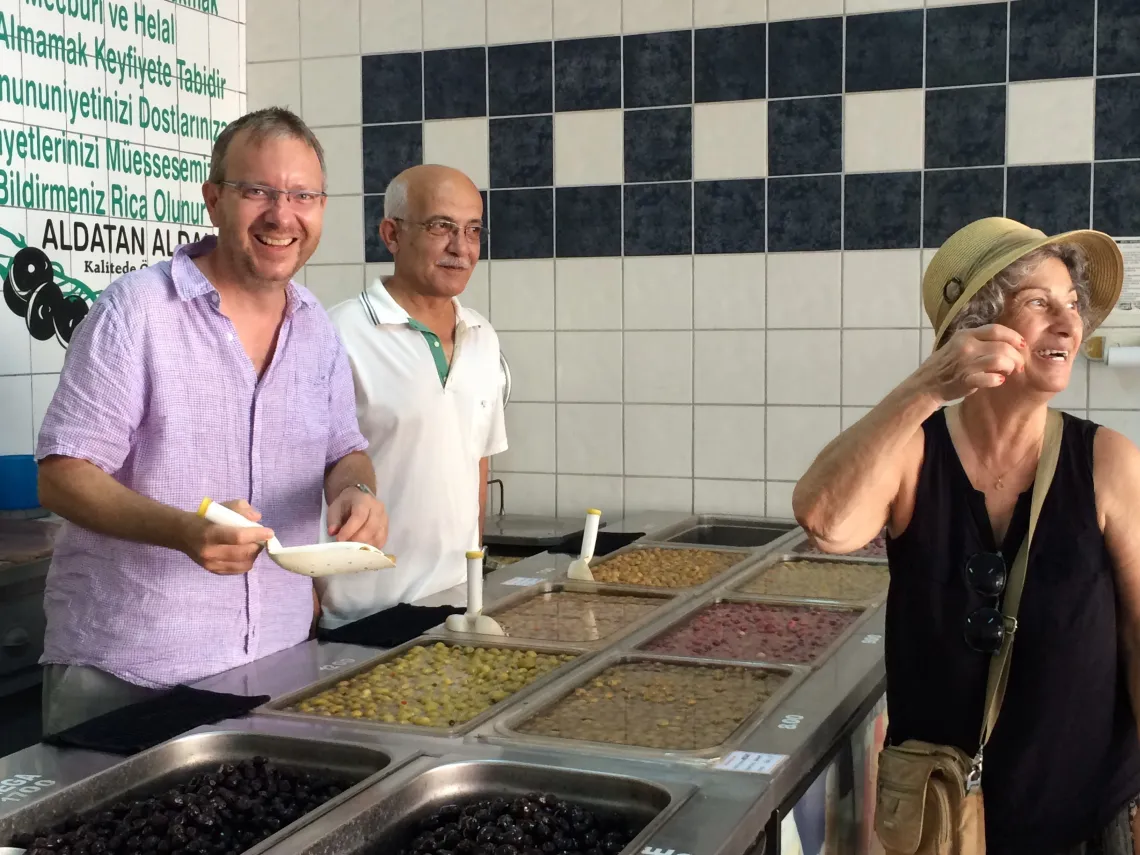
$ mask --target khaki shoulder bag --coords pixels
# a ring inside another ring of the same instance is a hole
[[[1001,649],[992,657],[987,684],[984,718],[978,752],[973,759],[956,747],[911,740],[883,749],[879,758],[875,828],[888,855],[985,855],[984,811],[981,784],[984,748],[996,723],[1006,689],[1012,645],[1017,626],[1016,617],[1026,575],[1030,545],[1045,496],[1051,484],[1057,464],[1063,425],[1061,413],[1049,410],[1041,456],[1036,470],[1028,531],[1013,564],[1001,608],[1006,631]]]

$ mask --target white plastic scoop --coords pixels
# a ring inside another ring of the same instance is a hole
[[[467,610],[465,614],[449,615],[445,622],[445,627],[449,632],[504,636],[507,634],[493,618],[482,614],[483,592],[483,551],[467,551]]]
[[[285,570],[314,578],[345,573],[389,569],[395,566],[395,558],[370,545],[357,542],[334,542],[292,547],[284,547],[274,536],[266,544],[266,551],[270,559]],[[241,527],[260,527],[259,523],[249,520],[241,514],[207,498],[203,500],[198,511],[199,516],[217,524]]]
[[[601,511],[596,509],[589,509],[586,513],[580,556],[570,564],[567,573],[569,579],[584,581],[595,581],[588,563],[592,560],[600,521]]]

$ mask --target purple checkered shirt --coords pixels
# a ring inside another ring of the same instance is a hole
[[[204,498],[249,500],[285,546],[318,542],[325,467],[367,445],[357,427],[353,383],[345,352],[327,316],[311,293],[292,283],[275,353],[259,381],[230,320],[219,311],[219,295],[190,259],[215,245],[211,238],[177,249],[172,260],[128,274],[111,285],[98,299],[71,342],[59,384],[40,430],[36,457],[59,455],[89,460],[129,488],[152,499],[192,513]],[[160,687],[193,682],[302,642],[307,638],[313,612],[311,580],[276,567],[263,553],[246,575],[222,576],[209,573],[179,551],[118,540],[67,523],[57,542],[46,584],[47,632],[42,662],[93,666],[140,686]]]

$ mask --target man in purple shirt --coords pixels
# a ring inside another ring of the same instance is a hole
[[[196,681],[306,640],[315,614],[312,581],[271,564],[259,545],[274,533],[285,546],[318,542],[323,491],[328,504],[329,535],[384,546],[387,514],[374,496],[374,472],[357,425],[352,377],[343,347],[314,296],[290,280],[319,243],[325,202],[325,168],[321,145],[299,118],[285,110],[271,109],[245,115],[222,132],[213,149],[211,172],[202,192],[218,235],[178,249],[172,260],[121,277],[101,295],[71,341],[59,386],[42,424],[38,447],[40,502],[67,520],[56,547],[45,591],[44,730],[51,733],[173,685]],[[204,496],[220,500],[266,528],[236,528],[209,523],[195,513]]]

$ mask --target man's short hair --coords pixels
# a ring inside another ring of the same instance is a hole
[[[256,144],[270,138],[286,137],[300,140],[306,143],[317,155],[322,170],[322,191],[327,183],[327,173],[323,149],[317,137],[301,118],[286,108],[271,107],[245,114],[225,127],[213,145],[209,178],[210,183],[218,184],[226,180],[225,161],[229,146],[237,135],[243,131],[248,131],[250,141]]]

